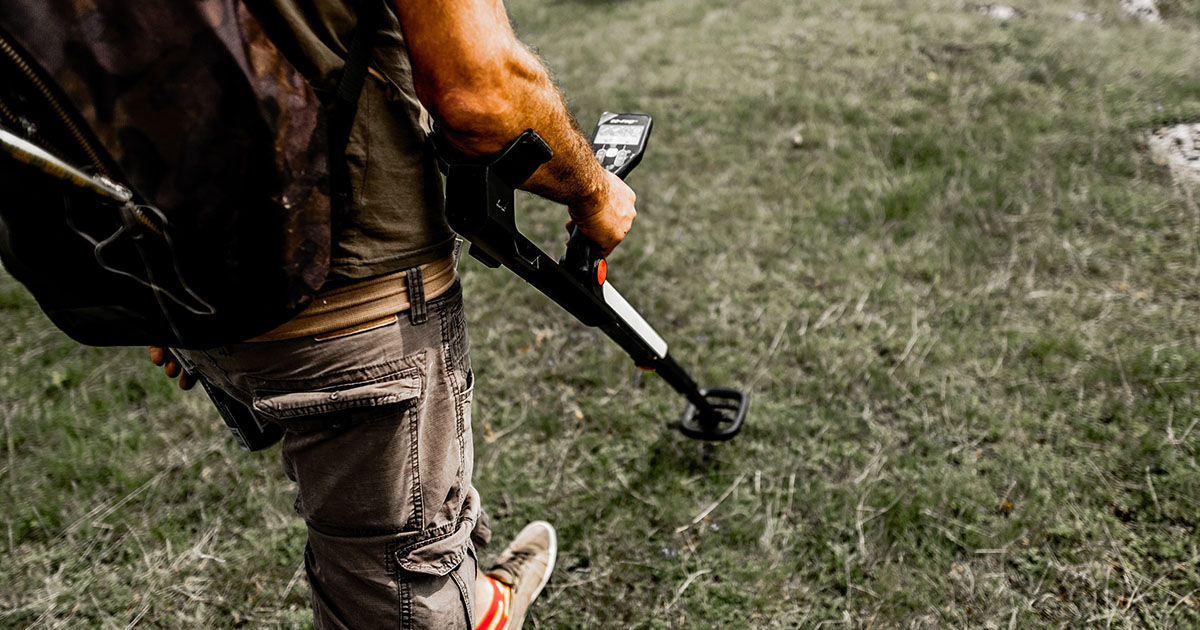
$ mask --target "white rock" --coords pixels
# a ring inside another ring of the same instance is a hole
[[[1120,8],[1123,15],[1128,18],[1141,20],[1147,22],[1161,22],[1162,18],[1157,4],[1157,0],[1120,0]]]
[[[1068,18],[1075,22],[1083,23],[1090,22],[1099,22],[1101,18],[1098,14],[1079,11],[1071,11],[1067,13]]]
[[[983,5],[978,8],[980,12],[989,17],[1002,21],[1006,21],[1014,18],[1018,16],[1018,11],[1012,7],[998,4]]]
[[[1157,164],[1168,166],[1175,180],[1181,183],[1191,183],[1200,184],[1200,123],[1184,124],[1161,128],[1151,132],[1148,141],[1152,160]]]

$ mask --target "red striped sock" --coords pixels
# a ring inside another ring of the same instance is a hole
[[[475,630],[503,630],[507,627],[509,607],[511,600],[511,588],[489,576],[485,576],[492,588],[492,594],[491,601],[485,613],[477,625]]]

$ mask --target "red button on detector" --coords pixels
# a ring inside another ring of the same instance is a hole
[[[596,264],[596,277],[597,285],[602,285],[605,283],[607,275],[607,264],[605,259],[601,259]]]

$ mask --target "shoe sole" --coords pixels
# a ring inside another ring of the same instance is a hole
[[[556,563],[557,549],[557,544],[556,531],[552,525],[545,521],[533,521],[530,526],[538,525],[543,526],[548,530],[550,538],[550,553],[545,572],[529,601],[531,605],[541,593],[548,581],[552,573]]]

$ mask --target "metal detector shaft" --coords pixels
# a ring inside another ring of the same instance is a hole
[[[690,437],[709,440],[728,440],[740,430],[745,413],[745,397],[739,391],[722,388],[701,389],[668,352],[667,343],[606,279],[606,262],[584,255],[578,265],[564,264],[573,256],[570,247],[562,265],[521,234],[514,221],[514,191],[553,153],[538,134],[528,130],[505,148],[497,158],[485,163],[460,160],[444,147],[438,147],[446,175],[446,216],[451,227],[472,244],[468,253],[490,267],[506,266],[586,325],[599,328],[629,354],[638,367],[656,372],[690,402],[679,428]]]

